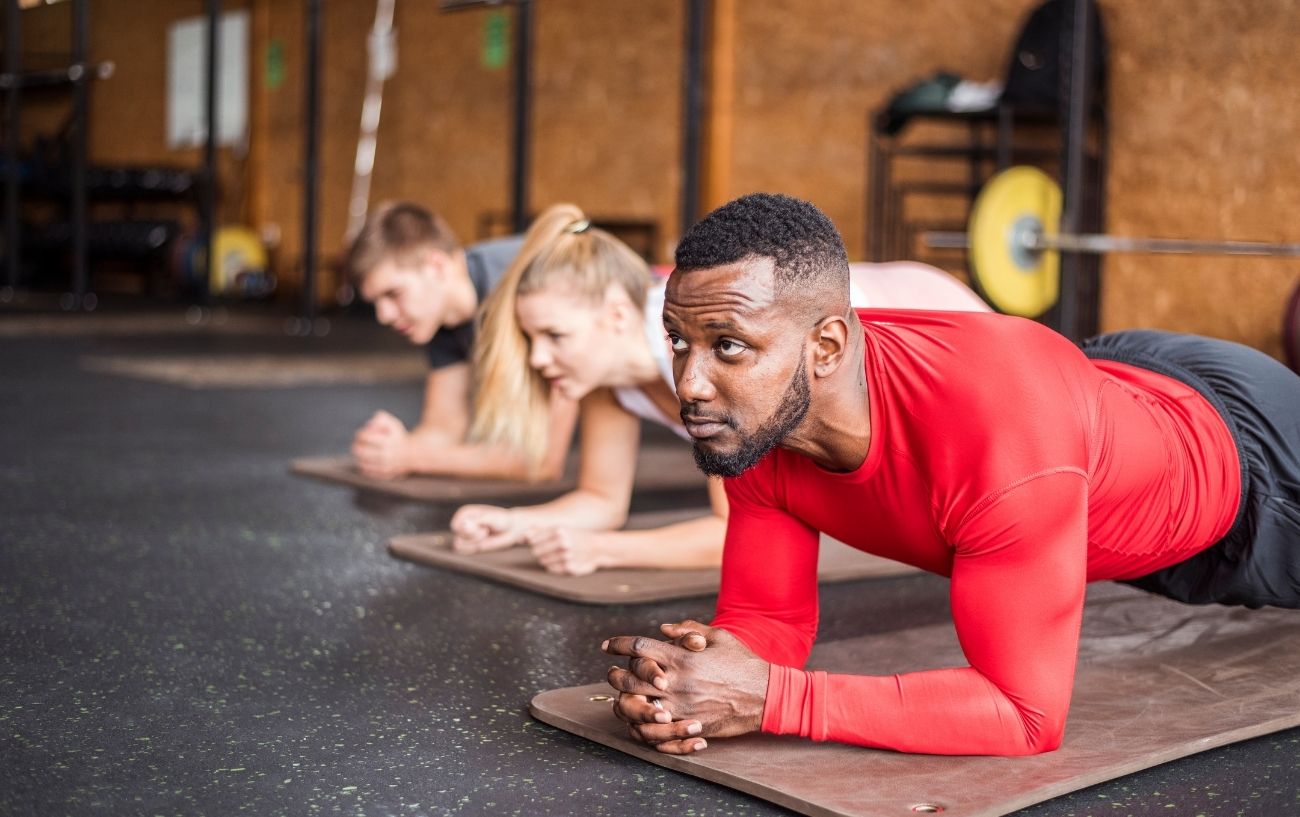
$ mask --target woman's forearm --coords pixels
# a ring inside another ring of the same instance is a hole
[[[504,446],[456,442],[438,431],[417,429],[409,434],[405,456],[410,473],[438,476],[458,476],[525,480],[530,478],[524,457]],[[536,479],[558,479],[561,475],[558,469],[552,468],[536,475]]]
[[[596,531],[614,531],[626,523],[628,508],[628,503],[588,490],[578,489],[547,503],[531,506],[514,507],[512,511],[521,526],[528,527],[565,527]]]
[[[716,567],[720,565],[727,522],[716,514],[699,518],[648,530],[612,532],[601,537],[599,562],[601,567],[660,568],[675,569]]]

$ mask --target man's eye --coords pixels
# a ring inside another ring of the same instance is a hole
[[[748,348],[734,341],[725,339],[717,343],[717,349],[720,354],[727,357],[736,357]]]
[[[545,333],[548,338],[553,342],[560,342],[566,336],[562,333],[553,331],[549,331]]]
[[[683,338],[669,333],[669,340],[671,348],[674,352],[685,352],[688,346],[687,342]]]

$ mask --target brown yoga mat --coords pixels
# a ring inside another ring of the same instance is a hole
[[[382,480],[364,476],[356,470],[350,457],[325,457],[296,459],[290,464],[293,473],[370,491],[416,500],[434,502],[446,501],[467,502],[488,500],[502,497],[523,498],[550,498],[576,488],[576,457],[571,456],[564,478],[557,480],[532,483],[516,480],[413,476],[392,480]],[[689,445],[644,445],[639,452],[634,486],[636,490],[704,489],[705,477],[696,469]]]
[[[83,356],[79,363],[85,371],[130,377],[193,389],[226,388],[286,388],[315,385],[410,383],[423,381],[427,373],[427,364],[418,353],[395,354],[387,352],[319,355],[290,354],[161,356]]]
[[[544,692],[534,697],[530,709],[539,720],[643,759],[752,794],[807,815],[851,815],[855,817],[910,817],[919,813],[941,813],[946,817],[996,817],[1064,794],[1198,752],[1300,724],[1300,611],[1187,606],[1112,584],[1089,592],[1073,701],[1063,746],[1055,752],[1027,758],[953,757],[910,755],[766,734],[713,740],[707,749],[693,757],[664,756],[630,740],[608,704],[610,688],[604,683]],[[807,666],[831,671],[883,674],[965,664],[950,625],[937,625],[817,646]]]
[[[40,337],[115,337],[172,334],[264,334],[274,336],[283,336],[284,319],[276,316],[233,313],[219,306],[202,316],[188,311],[142,312],[134,310],[116,314],[102,311],[90,314],[53,311],[27,312],[16,310],[0,312],[0,337],[13,338]],[[45,305],[48,310],[59,310],[58,304],[52,301]]]
[[[654,602],[716,593],[719,583],[719,569],[608,569],[584,576],[555,575],[544,570],[524,546],[478,554],[462,555],[451,550],[450,533],[400,535],[389,541],[389,550],[395,556],[433,566],[475,575],[564,600],[592,604],[610,604]],[[915,572],[912,567],[863,553],[824,536],[819,571],[821,582],[834,582]],[[698,517],[707,512],[698,508],[685,511],[632,514],[625,529],[647,529]]]

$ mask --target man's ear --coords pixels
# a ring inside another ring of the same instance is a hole
[[[844,316],[829,316],[819,321],[813,329],[811,334],[814,345],[814,356],[812,369],[814,377],[825,378],[835,373],[843,362],[847,354],[849,346],[849,326]]]
[[[421,268],[426,274],[430,274],[437,283],[444,284],[448,281],[455,269],[453,258],[441,249],[431,247],[423,251]]]

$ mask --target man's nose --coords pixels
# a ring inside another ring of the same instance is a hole
[[[680,401],[686,403],[712,400],[716,395],[716,390],[709,375],[707,363],[707,354],[687,353],[675,375],[676,391]]]
[[[376,318],[383,325],[389,325],[395,322],[397,315],[397,308],[389,299],[385,298],[380,300],[375,304]]]

